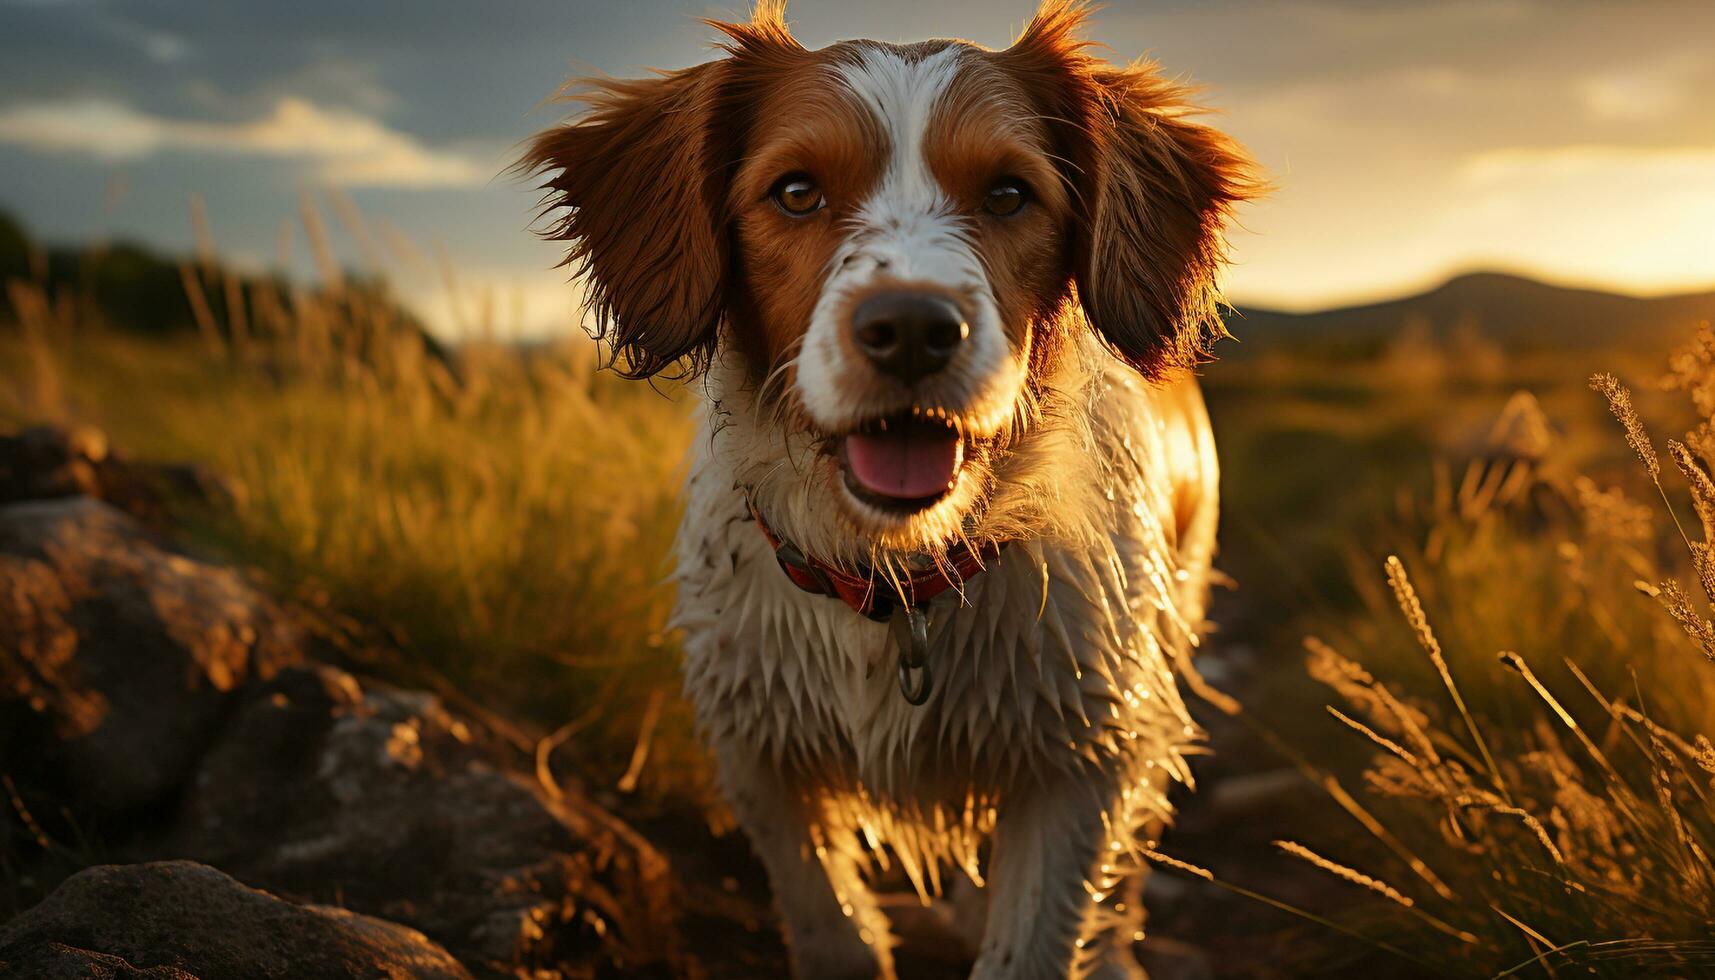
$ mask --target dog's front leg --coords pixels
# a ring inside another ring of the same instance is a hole
[[[1069,978],[1143,977],[1125,942],[1117,951],[1106,949],[1116,912],[1112,907],[1098,908],[1097,894],[1113,904],[1135,896],[1122,883],[1119,896],[1113,893],[1113,857],[1105,814],[1111,811],[1112,798],[1104,776],[1086,773],[1049,780],[1001,801],[988,883],[989,905],[983,941],[971,980],[1065,980]],[[1111,887],[1105,896],[1099,887],[1105,882]],[[1137,914],[1129,905],[1120,914]]]
[[[852,831],[826,821],[823,810],[794,790],[776,767],[757,757],[755,746],[717,745],[717,759],[728,800],[766,869],[785,928],[795,976],[802,980],[892,980],[894,973],[887,922],[857,868],[858,843]]]

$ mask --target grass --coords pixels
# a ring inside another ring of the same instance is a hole
[[[0,422],[87,422],[106,429],[116,445],[136,456],[198,460],[242,485],[243,504],[234,514],[195,516],[197,541],[258,568],[301,602],[379,629],[403,655],[371,666],[411,684],[430,683],[486,711],[521,748],[577,759],[576,773],[610,786],[622,776],[641,737],[658,753],[639,787],[647,793],[694,790],[697,768],[687,717],[675,698],[640,732],[647,705],[678,686],[674,653],[665,629],[672,591],[663,587],[689,421],[683,401],[599,371],[587,343],[526,350],[490,339],[471,341],[443,358],[380,291],[329,274],[327,287],[280,292],[264,282],[233,295],[231,278],[208,266],[187,264],[183,273],[202,323],[198,335],[162,342],[108,329],[80,315],[75,297],[47,297],[29,283],[12,284],[20,322],[0,343]],[[221,295],[220,304],[196,299],[203,291]]]
[[[1387,528],[1385,575],[1359,578],[1359,603],[1345,611],[1326,606],[1297,624],[1341,635],[1339,643],[1306,638],[1308,674],[1338,696],[1320,723],[1300,712],[1270,717],[1281,738],[1352,817],[1315,849],[1295,840],[1277,842],[1283,853],[1369,894],[1371,901],[1338,913],[1295,909],[1412,963],[1429,976],[1685,975],[1715,969],[1715,748],[1705,736],[1715,698],[1715,631],[1704,600],[1715,600],[1715,500],[1710,437],[1715,421],[1715,338],[1707,326],[1674,356],[1665,387],[1690,392],[1696,427],[1668,453],[1683,482],[1672,485],[1628,389],[1606,373],[1591,380],[1622,424],[1599,434],[1643,464],[1642,486],[1602,485],[1580,470],[1615,455],[1559,443],[1534,400],[1516,399],[1496,442],[1423,501],[1411,498]],[[1330,775],[1353,747],[1368,757],[1359,776],[1366,793],[1349,795]]]

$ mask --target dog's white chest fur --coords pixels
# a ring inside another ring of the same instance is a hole
[[[837,600],[802,592],[778,568],[770,545],[747,513],[746,493],[784,536],[815,525],[804,509],[834,506],[798,493],[808,482],[793,469],[827,461],[801,457],[716,371],[694,450],[678,553],[678,623],[685,631],[686,686],[705,732],[716,744],[739,745],[827,797],[857,802],[865,828],[882,827],[927,864],[946,856],[965,864],[957,842],[936,846],[921,824],[979,825],[981,813],[1018,782],[1095,766],[1136,787],[1126,822],[1167,814],[1156,769],[1185,778],[1181,749],[1195,737],[1174,682],[1174,663],[1188,655],[1200,624],[1214,527],[1214,464],[1206,417],[1194,385],[1151,388],[1090,344],[1058,401],[1059,415],[999,469],[995,506],[979,529],[1009,542],[999,558],[957,592],[945,593],[930,605],[933,691],[927,704],[915,708],[900,694],[889,628],[861,617]]]

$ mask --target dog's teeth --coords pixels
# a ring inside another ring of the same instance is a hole
[[[880,431],[885,432],[887,431],[888,425],[886,418],[878,419],[878,426]]]

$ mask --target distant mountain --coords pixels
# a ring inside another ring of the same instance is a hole
[[[1378,349],[1401,331],[1411,329],[1443,337],[1470,330],[1512,349],[1552,347],[1596,348],[1624,341],[1643,342],[1671,336],[1677,339],[1703,319],[1715,321],[1715,291],[1652,297],[1637,297],[1597,290],[1560,286],[1510,274],[1480,272],[1458,276],[1422,294],[1379,302],[1308,313],[1293,313],[1257,308],[1242,308],[1228,315],[1228,328],[1242,342],[1224,349],[1223,358],[1243,357],[1288,341],[1353,352]]]
[[[1241,343],[1221,346],[1222,359],[1244,359],[1290,342],[1295,349],[1364,356],[1377,353],[1405,330],[1431,339],[1474,334],[1508,349],[1555,348],[1599,348],[1621,342],[1646,343],[1681,339],[1701,320],[1715,321],[1715,290],[1649,298],[1550,284],[1521,276],[1491,272],[1460,275],[1419,295],[1301,314],[1246,306],[1227,313],[1228,328]],[[117,325],[142,332],[165,333],[191,328],[192,316],[180,273],[181,259],[122,242],[97,251],[60,247],[32,252],[26,231],[0,210],[0,280],[45,278],[55,289],[75,289],[89,297]],[[5,293],[0,289],[0,320],[8,315]],[[208,300],[217,307],[224,299],[216,290]],[[247,288],[257,280],[243,279]]]
[[[20,222],[0,209],[0,323],[16,317],[4,284],[14,280],[38,284],[51,296],[74,296],[85,313],[98,315],[110,328],[143,334],[166,335],[194,331],[196,319],[186,288],[183,269],[194,264],[206,288],[205,300],[216,324],[232,323],[225,284],[230,279],[251,304],[261,288],[280,296],[290,295],[292,284],[278,275],[260,276],[234,272],[217,263],[199,263],[193,258],[160,252],[148,246],[122,241],[96,247],[46,246],[34,242]],[[384,284],[349,272],[339,301],[395,304]],[[423,339],[427,348],[439,358],[445,354],[417,317],[402,306],[393,305],[393,322]]]
[[[194,321],[177,260],[136,244],[118,243],[97,249],[34,245],[19,222],[0,211],[0,284],[14,280],[39,283],[53,295],[76,294],[111,322],[139,332],[159,334],[191,329]],[[0,319],[12,316],[7,295],[0,289]]]

